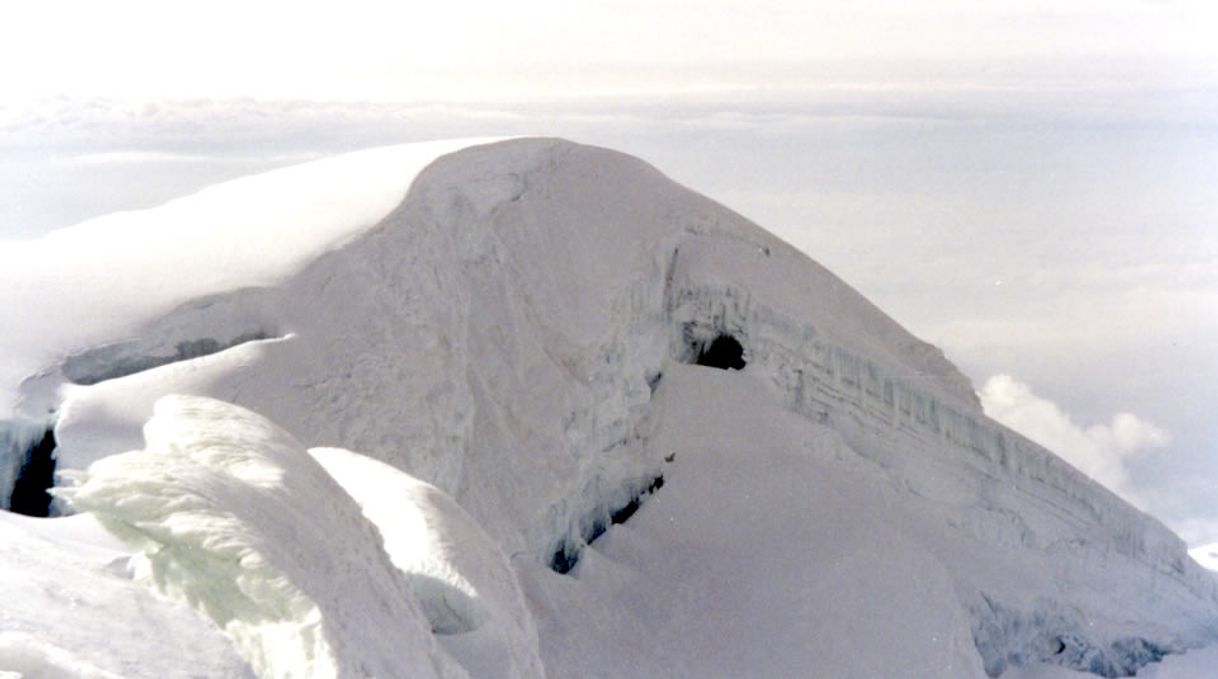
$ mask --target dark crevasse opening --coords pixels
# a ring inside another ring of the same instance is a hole
[[[566,539],[551,556],[549,562],[550,569],[561,574],[567,574],[577,565],[583,548],[589,545],[606,532],[609,526],[624,523],[634,515],[648,496],[661,488],[664,484],[664,475],[659,475],[648,484],[630,496],[628,502],[586,518],[580,525],[580,539],[577,543]]]
[[[720,334],[709,343],[699,348],[693,362],[697,365],[706,366],[726,370],[739,370],[744,368],[746,363],[743,357],[744,351],[743,347],[737,339],[728,334]]]
[[[48,491],[54,484],[55,459],[54,454],[56,443],[53,429],[48,428],[43,437],[28,450],[15,479],[10,497],[9,506],[10,511],[28,516],[47,517],[50,513],[52,498]]]
[[[633,516],[637,511],[641,505],[643,499],[662,487],[664,483],[664,478],[662,475],[656,477],[644,491],[637,495],[631,498],[629,502],[612,512],[610,518],[612,525],[622,524]],[[604,528],[588,541],[590,542],[604,532]]]

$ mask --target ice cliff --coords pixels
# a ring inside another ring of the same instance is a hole
[[[222,185],[151,211],[108,218],[0,252],[10,287],[2,308],[21,319],[2,372],[6,450],[26,450],[53,418],[58,470],[82,484],[59,492],[74,509],[91,511],[138,547],[148,580],[182,606],[173,615],[210,618],[261,676],[396,676],[591,676],[778,676],[817,666],[820,676],[999,676],[1011,667],[1050,663],[1111,677],[1218,637],[1218,589],[1174,535],[1041,448],[983,416],[968,380],[934,347],[916,339],[829,271],[734,212],[674,183],[637,158],[559,140],[521,139],[484,144],[447,143],[378,149]],[[209,586],[233,556],[250,564],[256,597]],[[360,627],[347,606],[376,599],[381,622]],[[276,643],[295,648],[288,670],[267,660]],[[204,545],[204,558],[178,559],[183,545]],[[399,638],[411,662],[395,666],[391,651]],[[326,576],[341,565],[360,576],[340,582]],[[3,623],[27,634],[35,619]],[[0,470],[17,470],[11,452]]]

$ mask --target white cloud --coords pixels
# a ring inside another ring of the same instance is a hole
[[[1201,565],[1210,570],[1214,571],[1218,571],[1218,542],[1204,546],[1195,548],[1189,551],[1190,556]]]
[[[1174,520],[1169,523],[1172,529],[1191,547],[1196,549],[1205,548],[1218,551],[1218,516],[1210,515],[1194,515],[1187,518]],[[1213,497],[1212,489],[1207,495]],[[1218,557],[1213,562],[1218,566]]]
[[[1113,415],[1109,423],[1084,427],[1077,424],[1056,403],[1035,394],[1029,386],[1008,375],[996,375],[987,380],[980,393],[983,406],[987,415],[1054,452],[1081,471],[1129,501],[1139,504],[1131,487],[1128,466],[1129,461],[1151,449],[1164,447],[1171,441],[1168,432],[1125,411]]]
[[[114,165],[163,164],[175,163],[182,164],[199,164],[203,163],[226,164],[235,164],[248,163],[261,166],[275,164],[301,163],[316,159],[320,154],[306,152],[282,154],[240,155],[210,153],[182,153],[151,151],[108,151],[106,152],[78,154],[55,159],[70,164],[84,166]]]

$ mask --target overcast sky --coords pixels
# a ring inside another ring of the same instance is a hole
[[[1104,0],[1064,2],[935,0],[905,3],[876,2],[686,1],[663,0],[395,3],[358,0],[336,3],[219,0],[189,7],[154,0],[48,1],[9,7],[0,34],[0,55],[9,66],[0,77],[0,91],[23,94],[87,94],[124,97],[205,97],[310,98],[395,101],[542,98],[611,93],[666,94],[729,87],[765,87],[854,78],[870,69],[878,86],[890,78],[967,78],[997,81],[1026,69],[1028,60],[1072,61],[1031,75],[1066,82],[1100,72],[1117,82],[1132,75],[1159,80],[1167,69],[1182,79],[1204,77],[1213,57],[1214,11],[1208,2]],[[1124,62],[1115,71],[1105,61]]]
[[[0,27],[0,107],[0,238],[25,238],[105,212],[151,206],[209,183],[342,150],[411,140],[495,134],[551,134],[625,149],[773,230],[840,274],[914,332],[940,345],[970,375],[992,414],[1036,438],[1171,525],[1195,545],[1218,537],[1218,222],[1218,12],[1210,2],[919,2],[894,10],[868,2],[502,2],[395,3],[219,2],[215,3],[39,2],[6,8]]]

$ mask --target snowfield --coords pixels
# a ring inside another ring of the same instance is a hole
[[[57,486],[47,519],[0,512],[6,609],[0,616],[0,676],[111,677],[895,677],[1209,676],[1218,637],[1218,579],[1190,558],[1179,538],[1040,447],[985,417],[969,382],[936,348],[915,338],[826,269],[729,209],[675,184],[636,158],[559,139],[419,144],[371,150],[230,182],[152,210],[108,216],[35,241],[0,244],[5,361],[0,367],[0,495],[15,510],[37,505],[52,443]]]

